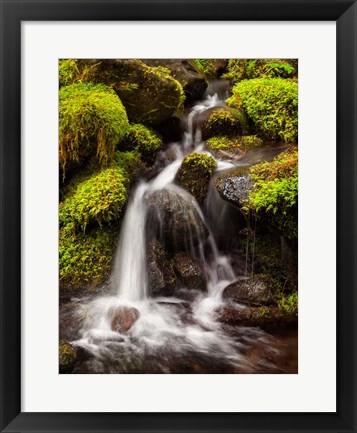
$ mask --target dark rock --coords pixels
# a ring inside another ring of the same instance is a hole
[[[179,142],[181,140],[183,131],[181,123],[181,119],[177,116],[173,115],[162,123],[156,128],[161,135],[165,143]]]
[[[254,182],[249,174],[247,169],[243,168],[235,168],[220,173],[214,177],[213,182],[221,198],[241,208],[245,203],[249,196],[250,191],[253,190]]]
[[[228,299],[240,303],[245,303],[251,305],[267,305],[273,303],[273,297],[271,293],[271,290],[267,283],[261,278],[257,277],[255,277],[244,280],[237,281],[227,286],[223,293],[223,299]]]
[[[186,104],[201,98],[207,87],[207,82],[203,74],[199,70],[193,61],[181,59],[161,59],[159,60],[145,60],[145,63],[151,66],[163,66],[169,69],[174,78],[180,82],[184,90],[186,97]]]
[[[190,289],[203,291],[206,290],[206,279],[204,274],[202,270],[195,260],[189,255],[185,253],[179,253],[174,256],[173,262],[175,274],[176,274],[178,279],[181,286],[182,287]]]
[[[284,326],[297,323],[298,318],[297,314],[289,313],[284,312],[277,307],[250,307],[239,309],[224,307],[218,314],[218,321],[227,325],[233,325],[253,327],[257,326],[261,327],[276,326]]]
[[[59,372],[62,373],[70,373],[72,372],[75,365],[77,359],[77,355],[76,350],[72,345],[64,340],[60,340],[59,345]]]
[[[148,125],[158,125],[170,117],[177,109],[181,103],[182,93],[182,87],[179,82],[172,77],[170,73],[154,67],[150,67],[142,61],[137,59],[87,59],[78,61],[78,66],[81,71],[85,71],[84,75],[86,80],[96,83],[102,83],[113,87],[123,103],[126,109],[129,119],[133,123],[142,123]]]
[[[208,235],[208,231],[199,214],[198,206],[194,198],[189,194],[180,188],[176,187],[172,187],[168,189],[156,191],[147,198],[148,207],[146,231],[148,235],[161,241],[165,250],[172,252],[187,251],[189,252],[195,249],[200,242],[204,242]]]
[[[123,307],[119,307],[115,312],[111,324],[111,329],[116,332],[121,333],[126,333],[138,319],[140,315],[139,311],[135,308]]]
[[[149,288],[150,294],[153,296],[168,296],[173,294],[176,286],[176,278],[172,266],[169,261],[168,256],[161,243],[155,239],[151,239],[147,241],[147,265]]]

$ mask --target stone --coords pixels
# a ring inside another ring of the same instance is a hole
[[[140,315],[139,311],[135,308],[129,307],[119,307],[115,312],[111,324],[111,329],[116,332],[121,333],[127,333],[135,322],[137,321]]]
[[[243,303],[251,305],[267,305],[273,303],[273,298],[270,287],[268,285],[264,280],[258,277],[253,277],[247,279],[234,282],[227,286],[224,291],[222,295],[223,299],[228,299],[239,303]]]
[[[192,252],[199,244],[207,239],[208,235],[208,230],[205,225],[200,216],[198,206],[194,198],[189,193],[178,187],[170,187],[170,189],[159,190],[151,194],[147,199],[148,208],[147,217],[146,231],[148,235],[160,240],[165,250],[172,253],[182,251]]]
[[[178,253],[174,256],[173,261],[174,271],[177,276],[179,282],[181,287],[193,290],[206,291],[206,279],[204,273],[198,264],[189,254],[183,253]]]

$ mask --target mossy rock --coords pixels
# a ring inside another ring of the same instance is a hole
[[[106,165],[112,161],[117,143],[124,136],[129,124],[125,109],[119,98],[112,89],[101,84],[94,85],[90,83],[78,83],[60,88],[59,96],[59,160],[61,169],[64,174],[69,165],[80,165],[91,156],[96,155],[99,165]]]
[[[81,177],[73,179],[68,187],[68,191],[60,205],[59,216],[59,221],[61,226],[69,227],[74,231],[81,231],[85,232],[87,226],[99,225],[100,226],[105,223],[111,223],[119,218],[122,209],[127,199],[127,188],[129,184],[126,171],[119,167],[111,166],[94,173],[89,176],[82,178]]]
[[[110,275],[112,261],[115,250],[118,237],[118,230],[116,226],[110,227],[99,227],[93,228],[86,233],[76,233],[66,227],[60,228],[59,237],[59,274],[60,296],[77,295],[84,291],[95,291],[102,284],[107,281]]]
[[[175,183],[187,190],[195,197],[198,202],[202,204],[207,194],[208,187],[210,180],[217,165],[216,161],[208,155],[204,154],[193,153],[185,157],[176,175]]]
[[[247,131],[248,127],[247,120],[243,112],[233,109],[221,108],[217,108],[210,112],[209,116],[204,120],[201,126],[203,140],[206,140],[212,137],[219,136],[226,136],[230,137],[238,135],[241,135]]]
[[[274,226],[286,237],[291,240],[296,240],[298,235],[298,215],[297,211],[298,203],[298,153],[297,148],[293,147],[281,153],[271,162],[264,162],[251,167],[250,174],[254,182],[254,187],[250,193],[246,208],[256,213],[258,217],[267,217]]]
[[[291,78],[297,76],[297,61],[290,59],[229,59],[227,67],[227,73],[222,77],[230,79],[233,83],[237,83],[243,80],[259,78],[272,78],[276,77],[287,78]]]
[[[173,78],[169,69],[162,67],[151,67],[147,65],[142,61],[138,59],[112,59],[108,60],[98,59],[90,60],[78,60],[76,65],[79,71],[79,80],[97,83],[103,83],[109,86],[112,86],[122,101],[126,109],[129,118],[132,123],[140,123],[150,125],[158,125],[171,116],[175,111],[179,110],[184,100],[184,93],[181,85],[177,80]]]
[[[268,139],[277,140],[282,140],[286,142],[297,142],[298,136],[298,86],[297,81],[279,78],[262,78],[242,81],[233,87],[233,96],[226,101],[229,105],[245,112],[254,124],[257,132]]]
[[[60,340],[59,345],[59,372],[62,373],[71,373],[75,364],[77,358],[77,354],[75,348],[69,343],[63,340]]]
[[[262,139],[256,135],[247,135],[243,136],[236,136],[232,137],[222,136],[217,136],[209,138],[205,143],[207,148],[212,151],[221,150],[237,149],[237,148],[241,149],[245,151],[261,146],[263,143]]]
[[[160,59],[156,60],[145,60],[146,65],[158,67],[159,66],[169,69],[173,77],[181,83],[185,96],[185,103],[189,103],[202,97],[207,87],[207,81],[204,74],[194,61],[185,59]]]
[[[155,161],[155,158],[159,150],[163,145],[160,135],[153,130],[143,125],[139,124],[130,125],[123,139],[119,145],[120,148],[124,150],[130,151],[134,150],[140,152],[144,160],[151,164]]]

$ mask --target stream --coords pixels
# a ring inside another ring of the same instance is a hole
[[[76,298],[60,306],[60,333],[68,339],[78,351],[79,358],[73,373],[179,373],[297,373],[297,329],[276,329],[269,331],[256,327],[230,325],[219,320],[219,313],[227,303],[222,297],[223,290],[234,281],[247,278],[247,269],[245,258],[229,252],[229,248],[224,248],[222,229],[225,218],[231,218],[232,206],[220,198],[214,188],[210,187],[204,206],[200,206],[191,194],[174,183],[175,176],[185,156],[193,152],[210,154],[202,140],[198,120],[207,110],[225,105],[226,93],[212,83],[204,100],[196,103],[185,115],[183,122],[185,126],[181,142],[171,144],[159,155],[155,165],[156,173],[150,180],[141,180],[132,191],[121,227],[119,240],[108,290],[103,296]],[[188,287],[181,287],[174,296],[152,296],[149,283],[147,250],[148,234],[154,235],[162,241],[170,227],[162,208],[154,204],[168,198],[184,218],[185,229],[179,237],[182,248],[204,269],[207,291],[192,290]],[[272,143],[247,152],[240,160],[216,159],[218,172],[240,166],[249,166],[258,162],[273,159],[284,147]],[[244,304],[235,304],[236,309],[246,309]],[[119,328],[113,330],[113,322],[118,323]]]

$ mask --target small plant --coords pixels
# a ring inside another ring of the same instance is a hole
[[[279,309],[288,314],[297,314],[298,310],[298,293],[299,292],[295,291],[292,293],[287,295],[283,294],[279,300],[278,298],[277,304],[279,308]]]
[[[128,127],[128,121],[125,109],[120,100],[113,90],[101,84],[95,85],[88,83],[80,83],[60,88],[59,95],[59,158],[61,167],[64,173],[69,162],[80,162],[95,154],[100,165],[105,165],[112,161],[117,143],[124,135]]]

